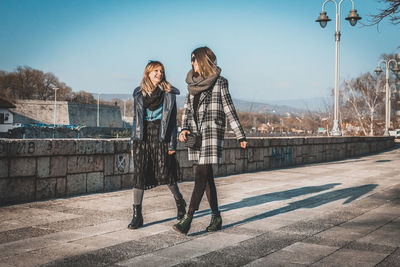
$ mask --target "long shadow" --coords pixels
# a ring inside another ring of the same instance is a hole
[[[221,212],[242,208],[255,206],[267,203],[269,202],[286,200],[303,195],[315,193],[331,189],[336,186],[341,184],[339,183],[333,183],[319,186],[311,186],[288,190],[260,195],[242,199],[241,201],[235,202],[220,206],[219,208]],[[210,214],[210,209],[206,210],[203,210],[196,213],[200,217],[203,213]]]
[[[231,210],[255,206],[267,203],[269,202],[285,200],[300,196],[319,192],[331,189],[336,186],[341,184],[339,183],[333,183],[319,186],[311,186],[282,191],[271,193],[245,198],[240,201],[223,205],[219,207],[221,212],[225,212]],[[210,209],[207,209],[196,212],[194,217],[197,218],[209,215],[211,211]],[[176,219],[173,217],[148,223],[143,226],[144,227],[173,220]]]
[[[333,191],[324,193],[305,199],[291,203],[284,207],[256,215],[233,223],[223,226],[224,229],[246,223],[271,217],[276,215],[285,213],[293,211],[301,208],[308,209],[313,208],[332,202],[342,199],[346,200],[342,204],[347,204],[357,199],[363,195],[373,190],[377,187],[377,184],[368,184],[365,185],[343,189]]]

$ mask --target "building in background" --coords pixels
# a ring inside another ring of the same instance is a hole
[[[7,100],[0,98],[0,132],[7,132],[8,130],[16,127],[14,124],[14,119],[13,112],[9,109],[14,109],[17,107],[16,106]]]

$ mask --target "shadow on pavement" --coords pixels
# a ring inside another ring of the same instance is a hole
[[[340,184],[341,183],[332,183],[328,184],[319,186],[310,186],[294,189],[260,195],[242,199],[241,201],[223,205],[219,207],[221,212],[247,207],[255,206],[275,201],[280,201],[285,200],[304,195],[309,194],[315,193],[331,189]],[[202,213],[210,213],[210,210],[202,210],[204,211],[199,211],[196,215],[200,217]]]
[[[331,189],[336,186],[341,184],[339,183],[333,183],[319,186],[310,186],[294,189],[277,192],[271,193],[245,198],[240,201],[220,206],[219,208],[221,212],[225,212],[231,210],[260,205],[270,202],[277,201],[285,200],[289,199],[303,195],[315,193]],[[202,217],[211,214],[211,209],[207,209],[196,212],[194,218]],[[166,222],[177,219],[174,217],[156,221],[145,224],[143,227],[150,226],[156,224]]]
[[[340,189],[329,192],[324,193],[302,200],[291,203],[284,207],[263,213],[242,220],[223,226],[224,229],[246,223],[254,221],[263,219],[269,217],[303,208],[306,209],[314,208],[322,205],[342,199],[345,200],[343,204],[347,204],[357,199],[363,195],[373,190],[377,187],[377,184],[369,184],[365,185],[343,189]]]
[[[336,190],[324,193],[291,203],[284,207],[266,212],[223,226],[224,229],[250,222],[263,219],[277,215],[293,211],[299,209],[308,209],[318,207],[322,205],[342,199],[345,200],[342,204],[348,204],[375,189],[379,185],[375,184],[368,184],[365,185]],[[240,201],[220,206],[220,211],[224,212],[236,209],[255,206],[275,201],[285,200],[304,195],[329,190],[341,183],[332,183],[327,185],[305,187],[255,196],[243,199]],[[175,221],[176,217],[166,218],[167,219],[152,222],[144,225],[144,227],[173,220]],[[210,209],[198,211],[194,217],[197,218],[205,216],[210,214]],[[189,236],[195,236],[207,233],[204,231],[201,231],[189,234]]]

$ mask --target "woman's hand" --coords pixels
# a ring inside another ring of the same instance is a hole
[[[170,150],[169,152],[168,150],[168,155],[172,155],[176,153],[176,151]]]
[[[186,135],[190,134],[190,131],[188,130],[182,130],[179,135],[179,141],[182,142],[186,142],[187,138],[186,139]]]
[[[240,144],[241,148],[245,149],[247,146],[247,141],[244,141],[240,142]]]

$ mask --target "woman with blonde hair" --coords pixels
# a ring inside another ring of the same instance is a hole
[[[177,208],[177,219],[182,219],[186,212],[185,208],[186,204],[181,194],[177,185],[179,173],[179,167],[176,158],[177,132],[177,117],[176,97],[180,92],[175,88],[166,80],[164,67],[162,63],[158,61],[150,61],[147,65],[145,69],[141,85],[134,90],[133,95],[133,121],[131,139],[131,156],[134,162],[133,185],[133,217],[131,222],[127,227],[131,229],[136,229],[143,226],[142,205],[144,190],[152,188],[163,184],[167,184],[174,197]]]
[[[225,127],[227,118],[242,148],[246,148],[247,144],[244,131],[241,126],[228,89],[228,82],[224,77],[220,76],[221,70],[216,63],[216,57],[212,50],[207,47],[201,47],[194,50],[191,55],[191,62],[192,68],[187,75],[186,81],[188,85],[188,89],[189,93],[187,97],[182,118],[182,129],[179,135],[179,141],[187,143],[189,160],[197,161],[195,168],[195,183],[187,213],[181,221],[173,226],[173,229],[181,233],[187,234],[190,228],[194,213],[198,208],[205,191],[212,212],[211,221],[205,231],[216,231],[221,229],[222,225],[222,219],[218,208],[217,193],[213,173],[212,164],[220,164],[222,161],[222,153]]]

